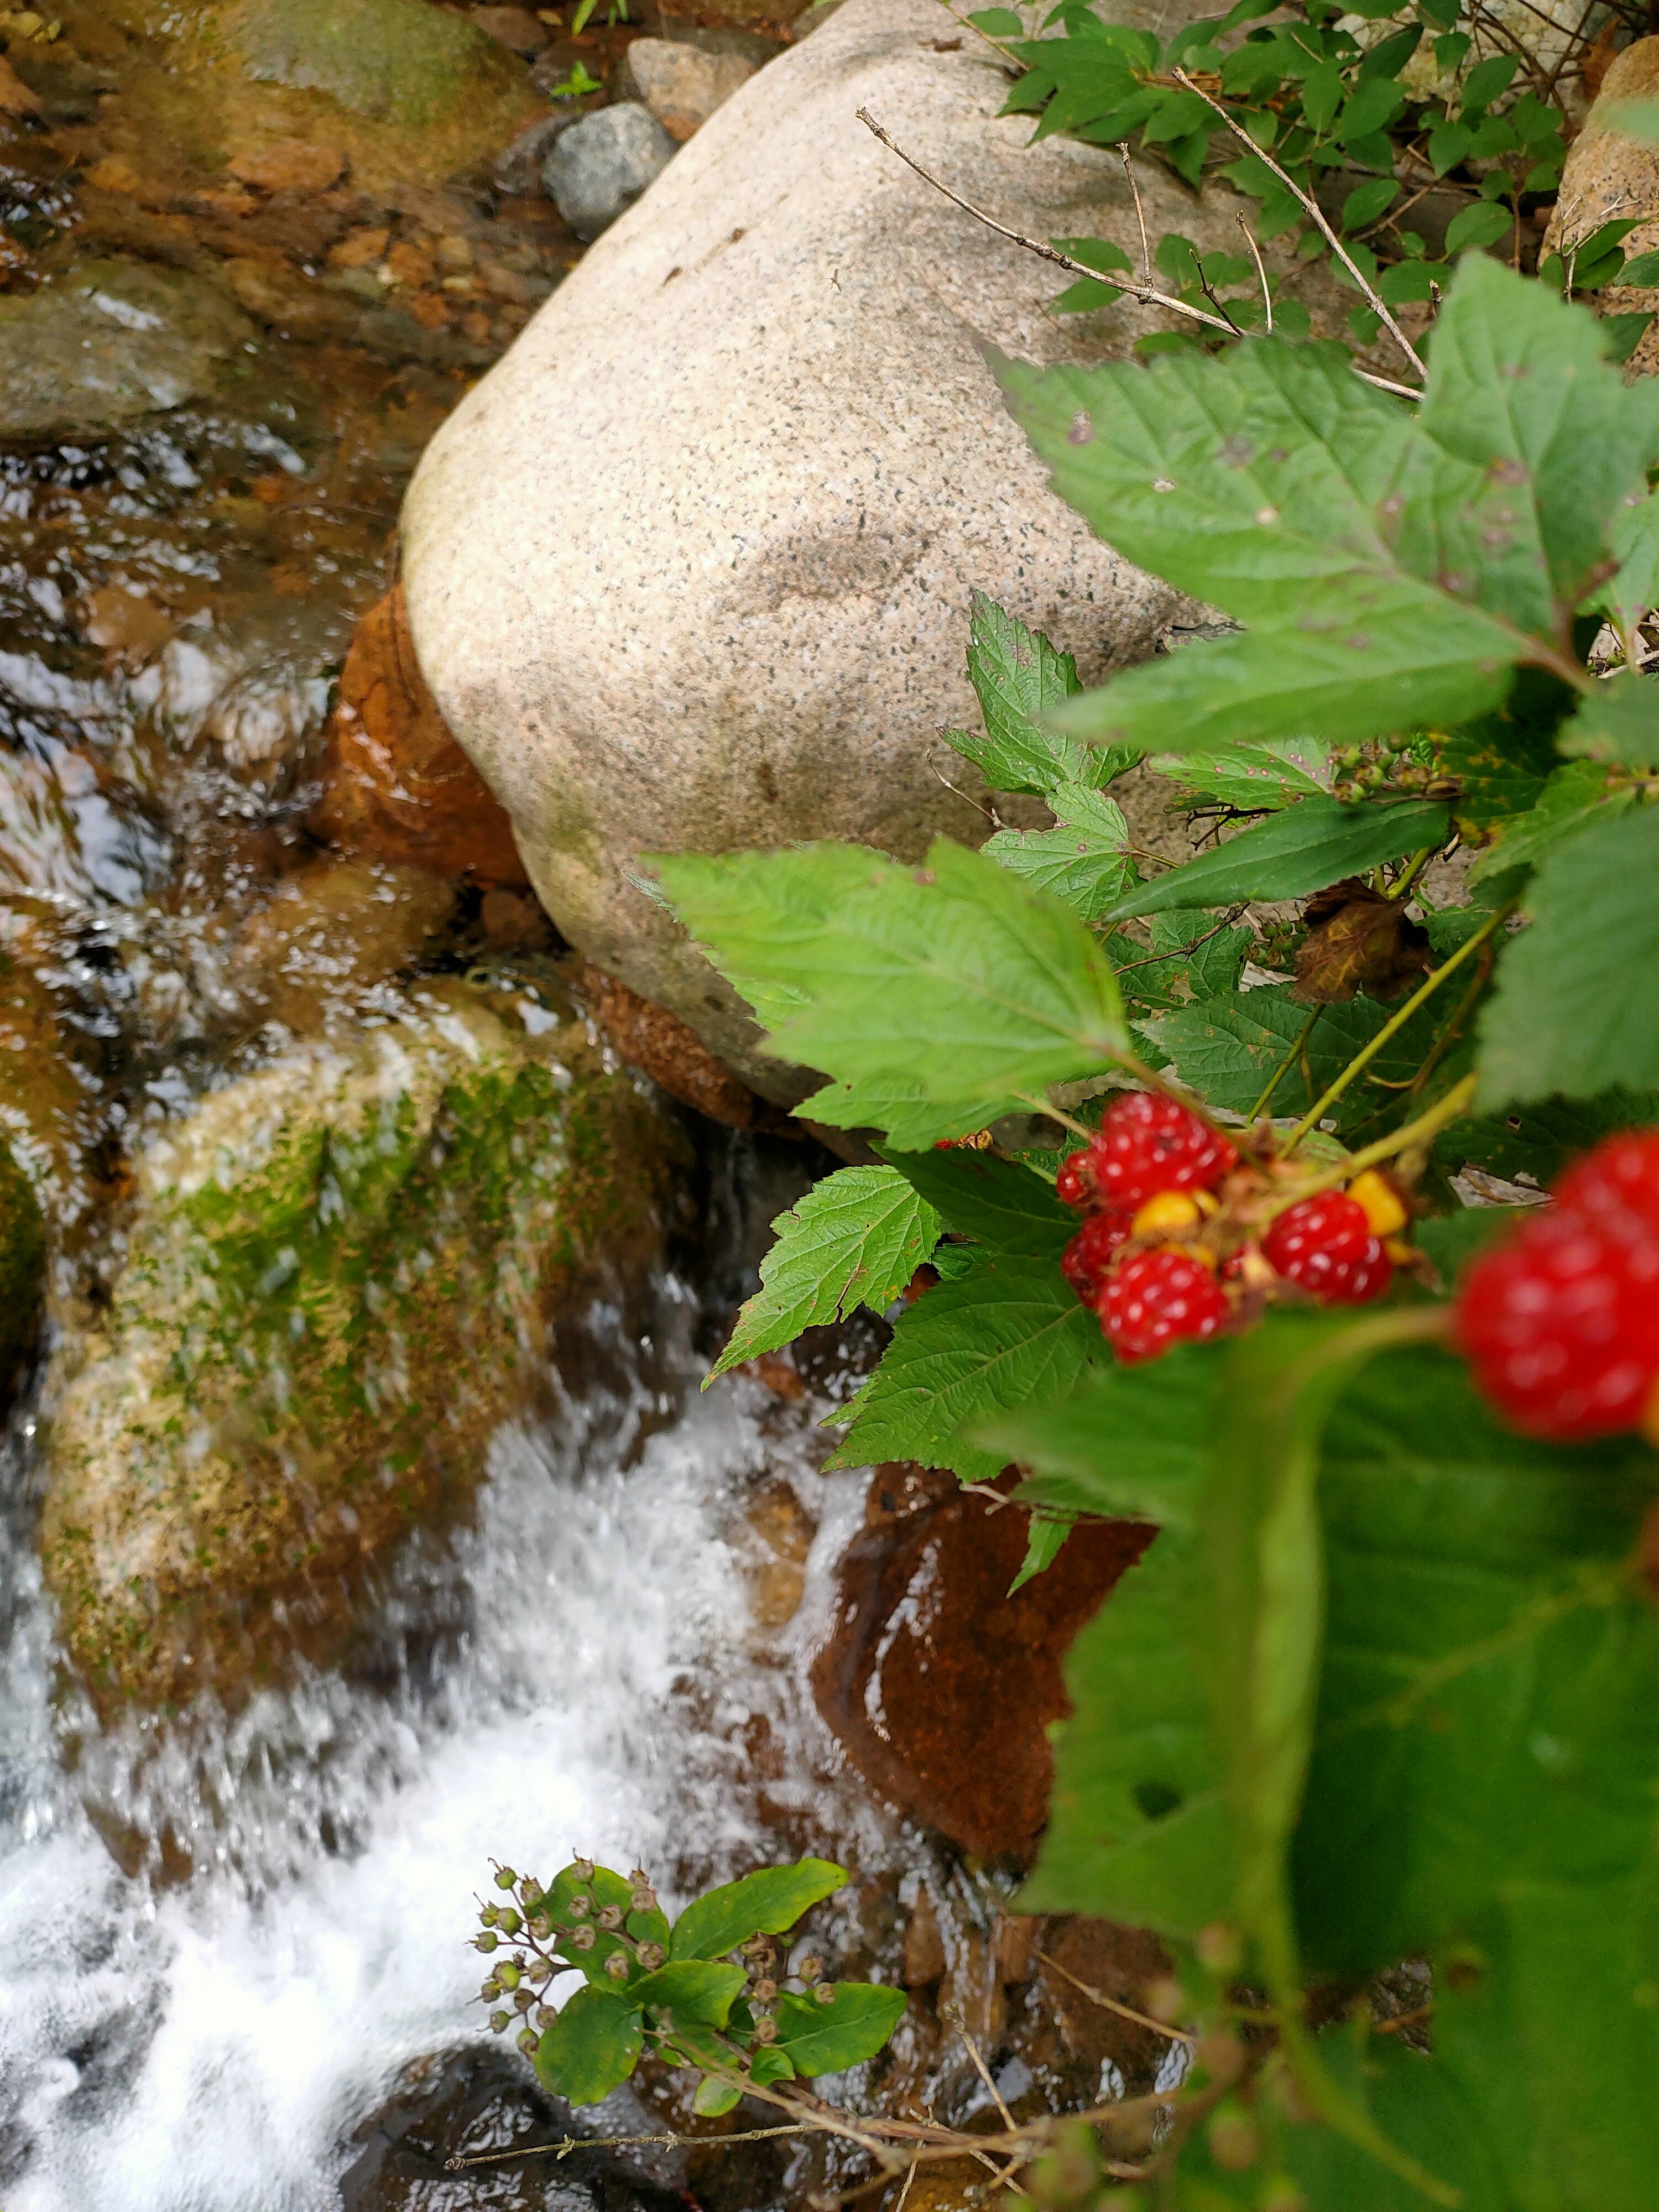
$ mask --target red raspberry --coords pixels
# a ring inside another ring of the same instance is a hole
[[[1085,1149],[1072,1154],[1062,1162],[1056,1176],[1056,1195],[1064,1205],[1081,1210],[1086,1209],[1095,1203],[1097,1196],[1094,1164],[1091,1151]]]
[[[1472,1263],[1459,1288],[1455,1310],[1455,1334],[1482,1390],[1517,1427],[1536,1435],[1565,1440],[1640,1427],[1659,1385],[1659,1238],[1614,1230],[1563,1206],[1540,1213]]]
[[[1109,1109],[1090,1148],[1100,1201],[1131,1213],[1155,1193],[1212,1187],[1237,1164],[1238,1155],[1231,1143],[1179,1103],[1151,1092],[1122,1093]]]
[[[1109,1278],[1098,1304],[1103,1327],[1120,1361],[1133,1364],[1163,1355],[1178,1340],[1212,1337],[1227,1319],[1230,1310],[1225,1295],[1206,1268],[1186,1254],[1168,1248],[1134,1255]]]
[[[1066,1248],[1060,1264],[1067,1282],[1085,1304],[1095,1305],[1100,1295],[1110,1263],[1118,1248],[1133,1234],[1129,1218],[1108,1211],[1091,1214]]]
[[[1612,1230],[1659,1234],[1659,1129],[1622,1133],[1600,1143],[1559,1181],[1554,1188],[1560,1204]]]
[[[1343,1192],[1333,1191],[1310,1196],[1288,1207],[1273,1220],[1262,1240],[1262,1252],[1276,1272],[1325,1304],[1361,1304],[1380,1296],[1389,1288],[1393,1266],[1359,1203]]]

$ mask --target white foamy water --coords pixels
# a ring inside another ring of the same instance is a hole
[[[545,1875],[578,1849],[659,1869],[692,1859],[714,1872],[778,1844],[759,1830],[738,1747],[742,1725],[761,1712],[794,1753],[794,1773],[766,1784],[770,1799],[813,1803],[830,1823],[860,1818],[823,1799],[800,1662],[826,1599],[825,1573],[860,1507],[860,1480],[816,1475],[806,1425],[741,1384],[687,1398],[673,1424],[637,1444],[657,1406],[647,1391],[497,1436],[475,1523],[447,1547],[416,1549],[392,1571],[380,1615],[392,1636],[441,1621],[441,1637],[388,1685],[319,1674],[226,1722],[206,1713],[164,1739],[90,1734],[64,1772],[65,1721],[52,1712],[50,1626],[27,1551],[15,1550],[14,1626],[0,1729],[0,2205],[23,2212],[317,2212],[337,2206],[344,2140],[410,2058],[485,2033],[477,1994],[483,1963],[465,1944],[493,1854]],[[738,1498],[762,1468],[787,1476],[820,1521],[803,1612],[769,1653],[757,1656],[731,1521]],[[206,1873],[173,1887],[120,1873],[87,1814],[87,1800],[142,1841],[168,1822]]]

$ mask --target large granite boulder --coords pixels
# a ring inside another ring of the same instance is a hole
[[[1089,681],[1145,653],[1176,606],[1171,594],[1109,552],[1057,497],[1000,403],[981,343],[1045,362],[1121,355],[1152,319],[1133,308],[1059,319],[1048,311],[1066,279],[932,191],[855,119],[862,105],[954,189],[1031,235],[1136,236],[1122,167],[1113,152],[1054,137],[1031,148],[1030,118],[998,117],[1009,82],[995,51],[927,0],[848,0],[824,26],[739,88],[585,258],[504,359],[444,424],[423,458],[404,513],[404,568],[413,640],[441,714],[508,810],[532,881],[560,930],[608,973],[687,1021],[757,1088],[793,1103],[793,1073],[755,1054],[750,1024],[640,878],[641,853],[775,846],[805,838],[860,839],[912,859],[939,830],[976,842],[988,830],[964,767],[937,733],[975,712],[963,673],[969,594],[978,586],[1075,651]],[[1149,161],[1139,173],[1149,227],[1236,252],[1235,201],[1224,191],[1199,204]]]
[[[63,1362],[47,1399],[50,1475],[41,1547],[70,1656],[101,1698],[179,1698],[200,1686],[233,1692],[295,1643],[320,1650],[342,1619],[349,1572],[439,1504],[462,1504],[483,1468],[489,1431],[530,1390],[551,1324],[606,1262],[639,1272],[653,1260],[684,1157],[678,1126],[599,1053],[552,987],[441,979],[417,987],[404,1018],[337,1045],[319,1040],[210,1096],[137,1158],[134,1221],[106,1312]]]

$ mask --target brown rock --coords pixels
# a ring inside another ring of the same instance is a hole
[[[779,1478],[769,1480],[745,1500],[736,1543],[756,1626],[772,1631],[785,1626],[798,1611],[804,1594],[805,1563],[817,1526],[790,1485]]]
[[[342,673],[339,696],[326,735],[321,790],[308,825],[325,842],[352,854],[428,868],[442,876],[470,875],[516,890],[528,885],[507,816],[448,732],[421,674],[410,637],[399,584],[361,619]]]
[[[1569,151],[1557,200],[1544,236],[1543,251],[1569,252],[1604,222],[1615,218],[1648,216],[1659,208],[1659,147],[1608,128],[1605,118],[1613,104],[1659,95],[1659,36],[1636,40],[1610,62],[1583,129]],[[1659,311],[1659,289],[1611,286],[1599,296],[1607,313]],[[1631,374],[1649,374],[1659,366],[1659,325],[1646,331],[1629,362]],[[1659,248],[1659,216],[1641,222],[1622,242],[1627,258]]]
[[[438,272],[434,256],[423,247],[408,240],[400,240],[391,247],[386,257],[386,264],[398,282],[415,290],[434,283]]]
[[[550,43],[551,33],[528,9],[509,5],[475,8],[469,15],[470,23],[523,58],[534,58]]]
[[[89,641],[103,648],[107,665],[138,669],[152,659],[173,634],[177,619],[143,595],[116,585],[107,585],[89,594],[82,607],[83,629]]]
[[[713,1121],[731,1127],[777,1129],[782,1117],[733,1076],[678,1017],[644,1000],[620,981],[589,963],[584,970],[583,987],[602,1029],[621,1059],[648,1073],[668,1094]]]
[[[3,58],[0,58],[0,113],[37,115],[41,112],[41,101],[36,94],[28,88]]]
[[[843,1559],[834,1626],[811,1673],[817,1708],[862,1775],[903,1811],[981,1857],[1030,1855],[1045,1822],[1053,1766],[1046,1729],[1068,1711],[1060,1668],[1073,1638],[1144,1549],[1150,1532],[1137,1522],[1081,1523],[1046,1573],[1012,1596],[1006,1594],[1025,1554],[1027,1516],[963,1492],[954,1479],[896,1466],[876,1469],[866,1524]]]
[[[630,42],[626,62],[640,98],[674,139],[684,143],[755,71],[753,64],[739,54],[707,52],[687,43],[646,37]]]
[[[276,1022],[295,1037],[307,1037],[325,1026],[332,1012],[349,1012],[378,985],[428,957],[456,903],[452,883],[423,869],[331,857],[321,857],[279,882],[269,900],[247,919],[227,956],[224,982],[237,1018],[245,1025]]]
[[[1148,1930],[1130,1929],[1106,1920],[1077,1917],[1044,1923],[1037,1966],[1042,1996],[1058,2022],[1067,2051],[1097,2075],[1108,2058],[1132,2081],[1154,2075],[1170,2049],[1170,2039],[1149,2027],[1139,2026],[1097,2000],[1103,1996],[1144,2014],[1148,1990],[1170,1972],[1170,1961],[1157,1937]]]
[[[331,267],[339,270],[361,268],[377,264],[384,258],[390,239],[390,230],[384,226],[356,229],[330,249],[327,258]]]
[[[244,183],[265,191],[315,192],[324,191],[339,181],[347,166],[345,155],[338,147],[289,140],[239,154],[228,163],[231,174]]]
[[[906,1988],[927,1988],[941,1980],[945,1972],[946,1961],[938,1912],[929,1891],[923,1886],[919,1893],[905,1930],[901,1977]]]

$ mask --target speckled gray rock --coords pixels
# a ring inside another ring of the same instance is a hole
[[[653,114],[640,102],[624,102],[592,112],[557,137],[544,159],[543,173],[546,188],[572,231],[583,240],[595,240],[637,201],[673,157],[677,146]]]
[[[151,414],[172,410],[213,391],[223,361],[256,335],[253,326],[219,287],[187,271],[101,260],[82,264],[32,295],[0,300],[0,436],[33,441],[100,434]]]
[[[1087,679],[1144,654],[1176,607],[1173,595],[1117,558],[1057,498],[1001,404],[978,342],[1044,362],[1120,356],[1152,319],[1128,308],[1060,320],[1046,311],[1065,280],[933,193],[855,120],[861,105],[964,195],[1036,236],[1093,234],[1133,241],[1133,214],[1115,155],[1056,137],[1031,149],[1029,118],[997,117],[1007,88],[996,53],[972,35],[941,38],[938,0],[848,0],[830,21],[738,89],[566,281],[507,356],[447,419],[427,451],[405,507],[402,556],[416,650],[447,722],[509,810],[535,886],[561,930],[606,971],[680,1016],[759,1090],[790,1103],[790,1073],[757,1054],[744,1014],[638,878],[641,852],[770,847],[814,836],[860,840],[915,858],[937,830],[978,842],[987,818],[945,784],[970,781],[938,731],[977,713],[963,673],[969,599],[977,586],[1077,652]],[[1139,176],[1152,235],[1178,228],[1206,249],[1237,250],[1231,196],[1197,204],[1150,163]]]

